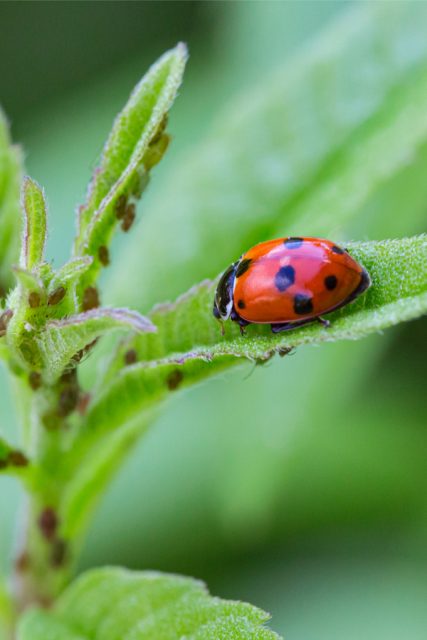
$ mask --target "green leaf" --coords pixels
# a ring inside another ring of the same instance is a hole
[[[61,516],[68,535],[74,535],[85,526],[98,497],[121,460],[140,435],[145,431],[154,411],[169,395],[248,360],[261,365],[276,354],[284,355],[297,346],[342,340],[354,340],[427,313],[427,236],[421,236],[408,239],[350,244],[348,248],[354,257],[368,269],[373,283],[369,291],[352,304],[328,316],[332,320],[329,328],[314,324],[277,335],[272,334],[269,326],[250,326],[242,338],[237,326],[229,321],[222,337],[219,323],[211,316],[215,283],[207,281],[195,287],[172,304],[162,305],[154,309],[150,317],[157,327],[157,333],[125,340],[100,378],[77,438],[72,449],[63,461],[63,466],[76,470],[64,494]]]
[[[187,57],[186,45],[180,44],[175,48],[164,54],[137,85],[124,109],[117,117],[104,149],[99,169],[96,171],[89,191],[87,204],[80,210],[78,235],[75,244],[75,255],[87,254],[93,257],[94,263],[84,276],[82,288],[93,282],[102,265],[99,255],[100,248],[108,245],[121,214],[116,211],[118,206],[125,208],[129,200],[138,198],[147,181],[149,171],[160,159],[166,148],[168,139],[163,130],[165,126],[167,114],[175,98],[181,82]]]
[[[358,3],[346,11],[285,66],[246,93],[218,115],[216,126],[204,142],[186,156],[158,193],[142,226],[126,246],[108,289],[109,299],[145,311],[157,301],[160,291],[163,298],[174,297],[204,277],[213,278],[227,263],[257,242],[282,235],[320,235],[338,240],[342,237],[382,237],[411,234],[422,230],[427,192],[423,178],[427,169],[426,153],[422,153],[427,141],[427,127],[423,109],[427,99],[427,42],[423,35],[427,17],[427,3]],[[379,200],[385,188],[394,184],[400,176],[399,191],[385,203]],[[148,274],[137,288],[125,274],[137,272]],[[420,177],[414,189],[414,172]],[[162,242],[152,242],[161,233]]]
[[[52,289],[64,284],[78,279],[91,265],[93,261],[93,258],[89,256],[84,256],[82,257],[78,257],[70,260],[66,263],[56,272],[52,281]]]
[[[105,640],[153,640],[178,640],[183,638],[194,640],[271,640],[280,637],[264,626],[270,615],[246,603],[221,600],[210,596],[202,582],[189,578],[153,572],[133,572],[116,568],[107,568],[88,572],[74,582],[59,599],[50,613],[35,609],[25,614],[18,627],[18,640],[91,640],[96,637]]]
[[[76,355],[101,336],[112,331],[123,329],[140,332],[147,331],[156,331],[151,322],[136,312],[125,309],[98,308],[60,320],[53,320],[47,323],[45,328],[36,339],[46,373],[45,377],[47,382],[53,382]]]
[[[24,233],[22,242],[20,263],[21,267],[30,271],[39,265],[43,260],[47,234],[47,224],[46,205],[42,189],[38,184],[29,177],[25,177],[22,186],[22,204],[24,215]]]
[[[245,336],[241,337],[237,326],[229,322],[222,337],[218,322],[211,316],[215,283],[209,282],[203,283],[170,305],[164,305],[154,310],[150,316],[158,329],[156,334],[138,337],[122,346],[107,375],[111,383],[105,387],[105,379],[100,383],[103,390],[91,406],[85,422],[85,431],[100,430],[114,430],[132,417],[178,388],[193,384],[244,358],[256,361],[265,361],[274,355],[304,344],[316,344],[346,339],[358,339],[391,326],[427,314],[427,235],[407,239],[349,244],[351,254],[371,273],[372,288],[355,302],[328,316],[332,325],[328,328],[313,324],[277,335],[272,334],[269,326],[249,326]],[[125,352],[134,351],[134,359],[139,363],[124,368]]]
[[[33,272],[17,266],[12,266],[13,273],[14,273],[19,284],[21,284],[23,289],[30,291],[34,291],[42,295],[43,289],[43,283],[37,274]]]
[[[10,269],[12,265],[18,263],[21,231],[20,196],[20,189],[22,169],[22,154],[19,148],[11,145],[11,143],[7,121],[0,108],[0,223],[1,227],[0,242],[0,294],[1,298],[12,284],[13,280]]]

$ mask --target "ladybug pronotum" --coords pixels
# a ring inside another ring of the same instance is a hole
[[[314,321],[330,326],[322,316],[352,302],[370,286],[371,282],[368,272],[346,251],[329,240],[307,237],[287,237],[260,243],[245,253],[225,271],[219,281],[215,295],[213,313],[216,318],[223,321],[230,319],[240,325],[241,331],[249,324],[270,324],[274,333],[289,330]]]

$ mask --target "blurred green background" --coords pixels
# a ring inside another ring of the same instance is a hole
[[[294,356],[254,369],[250,364],[172,399],[116,479],[100,507],[83,552],[81,567],[118,563],[135,568],[152,568],[194,575],[207,581],[213,594],[252,601],[273,613],[273,628],[293,640],[425,639],[427,632],[427,557],[425,541],[427,532],[426,321],[421,320],[360,342],[301,348]],[[172,173],[200,145],[225,106],[306,47],[332,21],[351,8],[351,2],[170,2],[0,3],[1,42],[0,47],[1,102],[11,121],[13,137],[25,147],[27,171],[46,188],[50,207],[49,257],[58,265],[67,258],[74,227],[74,207],[83,201],[86,185],[116,112],[149,64],[180,39],[188,42],[191,56],[183,88],[171,116],[172,148],[157,171],[140,209],[143,214],[133,241],[144,243],[147,229],[161,246],[162,224],[149,212],[174,205],[161,199]],[[15,538],[14,520],[22,498],[16,483],[0,478],[0,566],[5,566]],[[425,231],[427,205],[420,201],[420,215],[413,220],[380,218],[372,227],[376,238]],[[0,426],[13,434],[15,422],[7,379],[1,372]],[[157,289],[157,302],[186,289],[177,271],[168,285]],[[363,221],[341,231],[343,237],[366,240],[367,228]],[[410,188],[424,190],[425,175],[417,173]],[[109,287],[108,274],[104,283],[105,297],[113,300],[117,285]],[[132,272],[134,294],[147,274]],[[193,272],[192,283],[215,274],[219,269],[212,272]],[[115,247],[115,256],[123,255],[123,240]],[[376,211],[364,211],[366,219]]]

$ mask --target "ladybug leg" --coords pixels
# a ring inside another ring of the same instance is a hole
[[[320,316],[319,315],[316,319],[319,323],[323,325],[323,327],[328,328],[330,325],[330,321]]]
[[[309,323],[313,322],[314,318],[307,319],[295,322],[288,322],[271,324],[271,329],[274,334],[294,329]]]
[[[238,313],[236,312],[234,308],[233,309],[230,315],[230,319],[235,322],[239,324],[241,336],[245,335],[245,329],[243,329],[251,323],[247,321],[240,317]]]
[[[275,324],[271,324],[271,329],[274,334],[289,330],[293,329],[298,323],[279,323]]]
[[[239,317],[236,321],[239,325],[240,328],[240,332],[241,336],[245,335],[246,331],[245,332],[245,327],[249,325],[250,323]]]

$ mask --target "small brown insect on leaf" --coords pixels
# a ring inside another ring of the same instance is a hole
[[[39,293],[34,291],[31,291],[28,297],[28,301],[30,308],[36,308],[40,307],[41,303],[41,298]]]
[[[82,361],[82,360],[91,350],[96,344],[98,340],[98,338],[97,338],[88,344],[82,349],[77,352],[72,358],[72,362],[76,364]]]
[[[0,316],[0,337],[4,336],[6,333],[9,322],[13,315],[13,311],[10,309],[6,309]]]
[[[125,215],[127,204],[127,199],[126,195],[122,194],[123,195],[120,195],[118,199],[115,207],[115,211],[117,219],[121,220]]]
[[[168,123],[168,114],[166,113],[163,117],[155,133],[151,139],[149,143],[149,147],[154,145],[160,140],[165,130]]]
[[[62,286],[58,286],[48,297],[48,304],[49,306],[53,306],[58,304],[62,301],[65,296],[66,292],[66,289]]]
[[[41,387],[42,383],[42,378],[40,373],[35,371],[33,371],[29,374],[28,379],[28,381],[31,388],[34,391],[38,390]]]
[[[10,466],[17,467],[24,467],[28,466],[29,462],[29,461],[26,455],[20,451],[16,450],[14,450],[9,453],[8,458],[8,462]]]
[[[87,311],[96,308],[100,306],[100,302],[99,295],[97,288],[90,286],[85,289],[83,295],[82,305],[83,311]]]
[[[98,256],[99,260],[104,267],[108,266],[110,263],[110,259],[108,247],[107,247],[103,245],[99,247],[98,252]]]
[[[135,349],[131,349],[126,352],[124,356],[124,360],[126,365],[131,365],[136,363],[137,361],[137,353]]]
[[[169,390],[175,390],[179,387],[182,382],[184,377],[183,372],[178,369],[174,369],[168,376],[166,381],[168,386]]]
[[[136,216],[136,213],[135,204],[131,203],[126,208],[126,209],[121,225],[121,229],[125,232],[129,231],[133,224]]]
[[[53,540],[54,538],[59,524],[58,517],[54,509],[50,507],[46,507],[41,513],[38,520],[38,524],[41,532],[44,537],[49,541]]]

